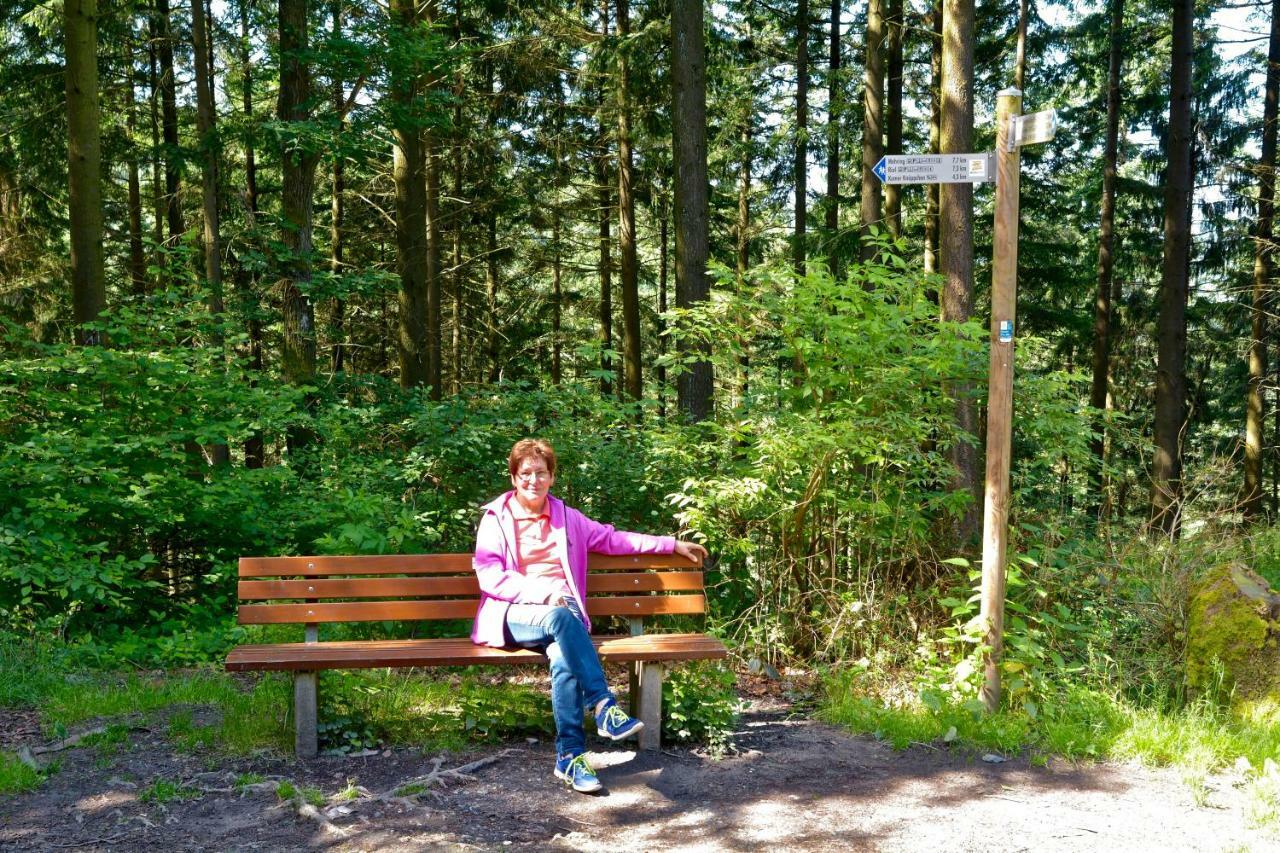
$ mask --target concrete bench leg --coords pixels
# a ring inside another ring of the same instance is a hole
[[[313,759],[318,753],[317,726],[317,674],[313,672],[296,672],[294,689],[295,741],[295,751],[297,758]]]
[[[661,711],[662,699],[662,684],[664,669],[662,663],[644,662],[637,665],[639,670],[639,706],[637,716],[643,721],[644,727],[639,734],[639,746],[641,750],[655,751],[660,749],[662,715]]]

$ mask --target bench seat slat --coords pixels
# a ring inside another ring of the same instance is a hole
[[[294,580],[257,580],[239,581],[238,597],[243,600],[317,599],[340,598],[374,598],[479,595],[479,586],[474,574],[461,577],[382,577]],[[703,589],[703,577],[701,571],[670,571],[666,572],[614,572],[592,576],[588,585],[591,593],[671,591],[695,591]]]
[[[476,664],[513,664],[543,662],[546,657],[536,652],[520,649],[498,649],[475,645],[465,638],[443,639],[329,642],[240,646],[232,650],[225,663],[228,671],[303,671],[319,669],[345,669],[417,666],[456,666]],[[630,637],[594,637],[593,641],[605,662],[709,660],[726,658],[727,650],[719,640],[700,634],[655,634]]]
[[[307,556],[265,557],[241,557],[239,561],[239,578],[298,577],[320,577],[350,575],[380,575],[465,574],[472,571],[471,553],[405,555]],[[588,559],[588,569],[594,571],[608,571],[650,569],[696,569],[702,566],[677,555],[654,554],[614,556],[591,553]]]
[[[339,622],[431,620],[469,618],[474,617],[477,607],[477,599],[458,599],[454,600],[380,601],[315,603],[243,604],[238,611],[238,623],[243,624],[299,624]],[[705,597],[700,594],[682,595],[589,597],[588,612],[593,616],[642,616],[676,614],[696,614],[705,612]]]

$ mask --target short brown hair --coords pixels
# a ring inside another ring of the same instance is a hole
[[[515,476],[522,462],[527,459],[535,457],[544,461],[550,474],[555,475],[557,462],[555,451],[550,443],[543,439],[527,438],[516,442],[510,453],[508,463],[510,476]]]

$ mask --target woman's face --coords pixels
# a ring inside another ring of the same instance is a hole
[[[544,460],[536,456],[531,456],[521,460],[511,479],[517,497],[526,508],[532,510],[540,510],[554,482],[554,476],[550,473]]]

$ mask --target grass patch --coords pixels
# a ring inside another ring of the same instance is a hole
[[[1204,785],[1204,776],[1243,757],[1259,772],[1268,761],[1280,761],[1280,715],[1262,714],[1241,716],[1205,703],[1174,711],[1143,708],[1098,691],[1080,687],[1066,689],[1059,701],[1033,718],[1025,713],[1004,711],[986,716],[960,704],[944,704],[935,711],[917,702],[893,706],[860,692],[852,678],[834,678],[827,681],[820,717],[856,732],[873,734],[900,750],[915,742],[952,741],[973,749],[1097,759],[1135,760],[1152,766],[1180,766],[1193,790]]]
[[[32,790],[39,786],[46,779],[46,774],[35,770],[17,758],[15,754],[5,751],[0,751],[0,796],[17,794]]]
[[[491,682],[482,679],[479,672],[466,670],[426,675],[418,671],[389,669],[321,673],[320,695],[322,721],[329,722],[337,735],[330,747],[342,748],[346,731],[354,733],[360,746],[374,739],[388,745],[406,746],[426,750],[461,749],[476,741],[497,741],[523,734],[546,734],[553,726],[549,698],[541,688],[504,678]]]
[[[197,790],[183,786],[179,783],[165,779],[157,779],[139,793],[139,800],[148,804],[163,804],[174,801],[185,801],[199,798],[202,793]]]

